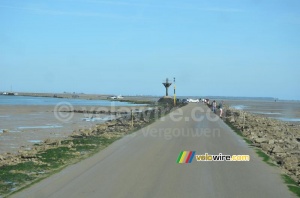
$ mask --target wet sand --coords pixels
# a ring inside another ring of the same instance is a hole
[[[102,114],[92,115],[94,114],[74,113],[67,113],[55,114],[55,106],[30,106],[26,105],[18,106],[6,106],[0,105],[0,154],[8,152],[11,153],[16,153],[22,147],[30,148],[33,144],[41,142],[49,138],[52,139],[61,139],[67,137],[75,130],[90,128],[96,124],[100,124],[110,119],[114,119],[115,115]],[[81,109],[92,110],[96,110],[98,109],[110,111],[118,111],[118,110],[130,112],[131,109],[135,110],[147,107],[102,107],[80,106],[74,106],[74,109],[83,110]],[[3,130],[8,130],[8,133],[3,133]]]
[[[230,106],[234,108],[246,111],[255,114],[261,115],[279,120],[296,124],[300,124],[300,102],[288,101],[253,101],[244,100],[246,101],[238,100],[225,100],[224,102]]]

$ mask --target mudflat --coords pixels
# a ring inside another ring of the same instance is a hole
[[[61,112],[61,114],[55,114],[55,106],[37,105],[19,105],[15,106],[11,105],[6,106],[4,105],[0,105],[0,153],[17,153],[20,147],[30,148],[33,144],[42,142],[46,139],[62,139],[70,135],[74,130],[87,129],[97,124],[102,123],[110,119],[114,119],[116,115],[104,114],[83,113]],[[74,110],[96,110],[98,109],[107,111],[126,111],[130,112],[131,109],[135,110],[147,108],[142,106],[138,107],[104,107],[82,106],[74,106]],[[6,133],[2,133],[4,129]]]
[[[272,118],[282,121],[287,121],[296,124],[300,124],[300,102],[298,101],[265,101],[261,100],[257,101],[253,100],[225,100],[225,104],[229,104],[228,105],[241,110],[244,110],[251,113],[261,115]]]

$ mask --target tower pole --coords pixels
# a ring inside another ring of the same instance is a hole
[[[166,87],[166,96],[168,96],[168,87]]]
[[[176,106],[176,89],[175,80],[175,76],[174,78],[174,106]]]
[[[168,86],[169,88],[168,77],[166,80],[166,86],[167,84],[166,89],[166,96],[168,96]]]

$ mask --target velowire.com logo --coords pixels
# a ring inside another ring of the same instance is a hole
[[[178,163],[182,164],[183,163],[192,163],[193,160],[196,152],[194,151],[181,151],[178,157],[177,162]]]
[[[220,162],[225,161],[238,162],[236,161],[242,162],[246,162],[250,161],[250,156],[248,155],[225,155],[221,153],[220,153],[217,155],[211,155],[207,153],[200,155],[196,155],[196,151],[181,151],[178,156],[177,161],[177,163],[182,164],[188,164],[192,163],[193,159],[196,159],[197,162],[203,162],[216,161]]]

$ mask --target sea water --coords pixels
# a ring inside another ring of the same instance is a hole
[[[44,97],[40,97],[20,96],[12,96],[0,95],[0,105],[37,105],[54,106],[60,103],[70,103],[71,105],[78,106],[82,105],[85,106],[141,106],[144,104],[136,104],[125,102],[118,101],[102,100],[92,100],[76,99],[60,98]]]
[[[229,104],[230,107],[240,110],[242,110],[255,114],[261,115],[279,120],[287,122],[296,123],[296,124],[300,123],[300,102],[294,101],[276,101],[276,102],[272,100],[270,101],[262,101],[240,100],[232,101],[234,100],[230,101],[225,101],[225,103]]]

